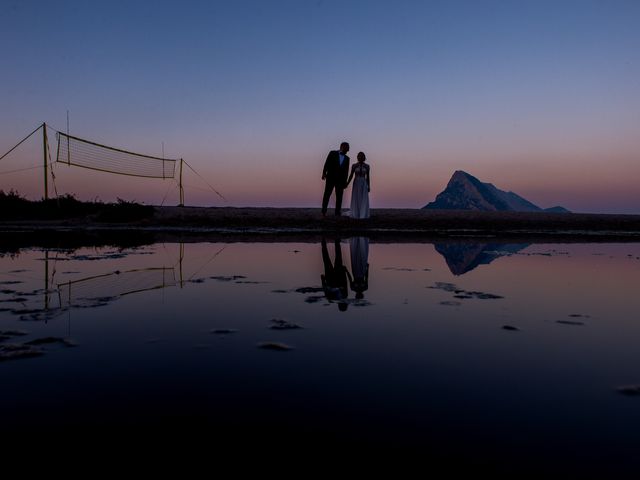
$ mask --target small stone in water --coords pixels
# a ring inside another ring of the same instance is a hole
[[[621,386],[617,388],[618,392],[624,395],[633,396],[640,396],[640,384],[638,385],[631,385]]]
[[[292,347],[288,345],[282,343],[274,342],[264,342],[257,344],[258,348],[270,350],[281,351],[285,351],[292,350]]]
[[[502,328],[503,330],[514,331],[519,331],[519,329],[517,327],[509,325],[503,325]]]
[[[281,330],[299,329],[303,328],[300,325],[293,323],[286,321],[288,320],[280,319],[272,319],[271,321],[272,325],[269,327],[270,329]]]
[[[220,335],[236,333],[239,330],[227,328],[217,328],[219,329],[215,329],[211,330],[211,333],[216,334],[220,334]]]

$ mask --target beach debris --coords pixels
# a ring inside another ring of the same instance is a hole
[[[355,307],[364,307],[374,305],[374,304],[364,299],[349,299],[348,298],[347,303],[354,306]],[[409,304],[407,299],[405,304]]]
[[[48,345],[59,344],[69,347],[76,345],[70,340],[57,337],[42,337],[22,343],[0,344],[0,361],[17,359],[34,357],[43,355],[47,352],[43,347]],[[4,335],[11,337],[26,335],[28,333],[18,330],[2,331]]]
[[[14,309],[13,308],[12,313],[16,315],[30,315],[40,313],[45,311],[45,309]]]
[[[444,282],[435,282],[433,286],[426,287],[432,289],[437,289],[449,292],[454,292],[459,293],[464,291],[459,289],[458,288],[455,284]]]
[[[49,344],[61,344],[68,347],[73,347],[77,345],[74,342],[68,339],[57,337],[50,336],[48,337],[43,337],[39,338],[29,341],[25,342],[24,345],[31,346],[37,346]]]
[[[514,326],[510,325],[504,325],[501,327],[503,330],[512,331],[520,331],[520,329]]]
[[[500,299],[504,298],[503,296],[482,292],[470,291],[472,292],[466,292],[466,294],[478,299]]]
[[[24,344],[4,344],[0,346],[0,361],[28,358],[44,355],[44,350],[39,348]]]
[[[8,330],[6,331],[0,331],[0,341],[3,341],[11,339],[14,337],[19,336],[23,336],[28,334],[28,332],[20,330]]]
[[[584,322],[579,321],[563,320],[559,320],[555,322],[559,324],[560,324],[576,326],[580,326],[585,325]]]
[[[501,299],[505,297],[493,294],[479,291],[469,291],[462,289],[458,287],[454,284],[445,282],[435,282],[433,286],[429,286],[426,288],[441,290],[455,294],[453,298],[464,299]]]
[[[257,347],[263,349],[267,350],[280,351],[286,351],[291,350],[294,348],[286,344],[277,342],[260,342],[262,343],[258,343]]]
[[[240,284],[265,284],[270,282],[262,281],[258,281],[242,280],[238,280],[233,283]]]
[[[11,285],[25,283],[22,281],[12,280],[10,281],[2,281],[1,280],[0,285]]]
[[[567,316],[574,318],[590,318],[590,316],[589,315],[579,314],[570,314]]]
[[[512,252],[507,254],[509,256],[513,255],[528,256],[543,256],[547,257],[563,255],[570,256],[569,252],[565,251],[549,250],[545,252],[520,252],[516,253]]]
[[[220,335],[226,335],[236,333],[239,331],[237,329],[225,328],[217,328],[211,330],[210,333]]]
[[[617,391],[622,394],[628,396],[640,396],[640,384],[635,384],[637,385],[626,385],[618,387],[617,386]]]
[[[23,303],[27,301],[28,301],[28,299],[23,297],[13,297],[15,298],[4,299],[0,300],[0,302],[5,303]]]
[[[271,291],[273,293],[289,293],[289,291],[281,289],[276,289]]]
[[[240,275],[235,275],[231,276],[213,276],[208,278],[219,281],[228,282],[235,280],[248,278],[246,276]]]
[[[40,309],[42,310],[33,311],[30,313],[20,314],[19,319],[21,321],[32,322],[30,321],[39,322],[43,321],[46,322],[54,318],[66,310],[50,310]],[[17,313],[14,309],[10,313],[15,314]]]
[[[81,254],[75,255],[71,255],[66,258],[58,258],[57,261],[72,261],[70,260],[79,261],[93,261],[107,259],[116,259],[125,258],[129,255],[127,253],[119,252],[105,252],[104,254],[90,255],[85,255]]]
[[[395,271],[410,272],[415,271],[417,270],[413,268],[401,267],[383,267],[383,270],[391,271]]]
[[[274,318],[270,320],[271,324],[268,328],[275,330],[285,330],[302,329],[303,327],[295,323],[290,322],[286,320]]]
[[[323,296],[308,296],[304,301],[307,303],[317,303],[321,301],[326,298]]]
[[[323,287],[301,287],[296,289],[295,288],[295,292],[300,293],[304,293],[304,294],[308,293],[312,293],[323,292],[324,291]]]
[[[0,334],[4,335],[13,336],[23,336],[28,335],[28,332],[21,330],[7,330],[5,331],[0,331]]]
[[[438,303],[441,305],[446,306],[460,306],[461,304],[461,302],[455,301],[443,301]]]
[[[205,281],[205,279],[203,278],[198,278],[194,279],[188,280],[189,283],[204,283]]]

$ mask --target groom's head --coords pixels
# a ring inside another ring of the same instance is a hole
[[[347,142],[342,142],[340,145],[340,149],[339,149],[341,153],[346,154],[349,150],[349,143]]]

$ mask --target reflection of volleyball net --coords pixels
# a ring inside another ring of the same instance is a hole
[[[57,162],[100,171],[125,175],[152,178],[174,178],[177,159],[167,159],[140,154],[102,145],[58,132]]]
[[[116,271],[112,273],[99,275],[64,283],[58,284],[58,291],[60,303],[60,307],[89,306],[105,302],[134,293],[142,292],[176,285],[174,267],[158,267],[156,268],[139,269],[127,271]]]

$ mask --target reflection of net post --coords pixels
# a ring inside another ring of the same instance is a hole
[[[180,159],[179,180],[180,201],[180,202],[178,206],[183,207],[184,205],[184,192],[182,180],[183,174],[183,164],[184,162],[182,158]]]
[[[180,286],[182,289],[184,284],[183,281],[183,268],[184,248],[184,243],[180,241],[179,254],[179,270],[180,282]]]
[[[44,290],[45,299],[44,297],[45,310],[49,310],[49,284],[48,280],[49,272],[49,257],[48,250],[45,250],[45,292]],[[45,172],[46,174],[46,169]]]

